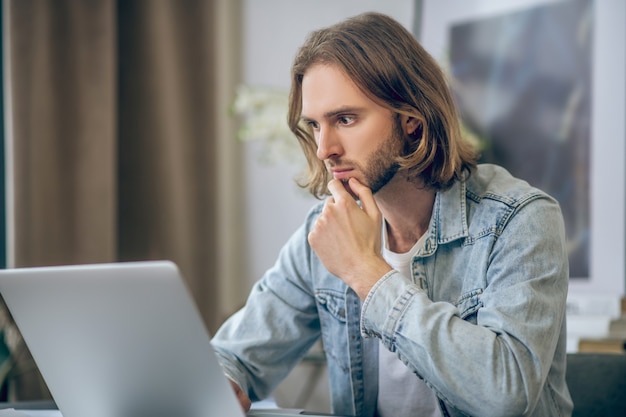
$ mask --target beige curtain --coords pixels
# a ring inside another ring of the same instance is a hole
[[[236,305],[236,281],[223,276],[237,273],[236,261],[237,233],[228,233],[231,225],[235,231],[238,194],[224,191],[238,187],[236,174],[225,184],[221,172],[232,170],[237,157],[233,123],[226,112],[238,77],[236,54],[224,51],[238,51],[239,2],[190,0],[4,0],[5,37],[9,99],[9,141],[11,145],[13,199],[9,209],[10,246],[9,267],[159,259],[171,259],[179,265],[211,332]],[[41,395],[33,382],[22,376],[21,385],[12,388],[21,399]]]

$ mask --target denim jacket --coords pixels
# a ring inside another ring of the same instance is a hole
[[[566,354],[565,309],[569,275],[562,215],[557,201],[494,165],[480,165],[467,180],[457,182],[449,189],[437,194],[424,248],[412,260],[412,276],[404,276],[394,270],[382,277],[362,303],[353,290],[326,270],[308,243],[307,236],[322,208],[321,203],[311,210],[304,223],[284,246],[275,265],[256,283],[245,306],[224,323],[212,341],[224,371],[254,400],[266,397],[307,352],[314,342],[321,336],[327,360],[333,413],[369,417],[375,416],[378,385],[378,355],[379,339],[434,390],[444,416],[571,416],[572,403],[565,381]]]

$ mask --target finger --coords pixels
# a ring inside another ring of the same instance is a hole
[[[340,180],[336,179],[332,179],[328,184],[327,187],[333,198],[336,200],[349,197],[352,198]]]
[[[250,410],[252,402],[251,401],[248,397],[247,395],[242,392],[240,392],[237,396],[241,407],[244,412],[248,412]]]
[[[363,210],[372,218],[378,217],[380,214],[380,212],[370,189],[361,183],[355,178],[351,177],[349,180],[350,189],[353,191],[360,201]]]
[[[229,380],[231,386],[234,391],[239,402],[244,412],[248,412],[251,407],[251,401],[247,395],[242,391],[238,384],[231,380]]]

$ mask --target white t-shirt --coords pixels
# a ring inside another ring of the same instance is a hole
[[[390,352],[381,342],[379,349],[379,385],[377,407],[377,417],[419,416],[424,417],[441,417],[438,401],[432,390],[416,375],[398,359],[395,353]],[[388,250],[386,226],[383,221],[383,257],[392,267],[406,276],[411,276],[410,266],[412,259],[419,249],[423,248],[426,235],[422,236],[409,252],[399,254]]]

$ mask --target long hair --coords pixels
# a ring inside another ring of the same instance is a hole
[[[302,81],[307,69],[316,64],[328,64],[337,66],[372,100],[395,113],[414,117],[422,123],[421,137],[407,155],[400,157],[398,162],[401,167],[422,178],[426,186],[439,190],[449,188],[454,181],[468,175],[476,165],[477,154],[474,148],[461,138],[457,111],[443,73],[436,61],[427,53],[410,32],[392,18],[379,13],[365,13],[324,29],[312,32],[298,52],[292,65],[288,117],[288,125],[299,141],[308,162],[308,176],[300,185],[319,198],[328,194],[326,186],[331,177],[325,165],[316,156],[317,147],[311,130],[301,123],[302,99]]]

